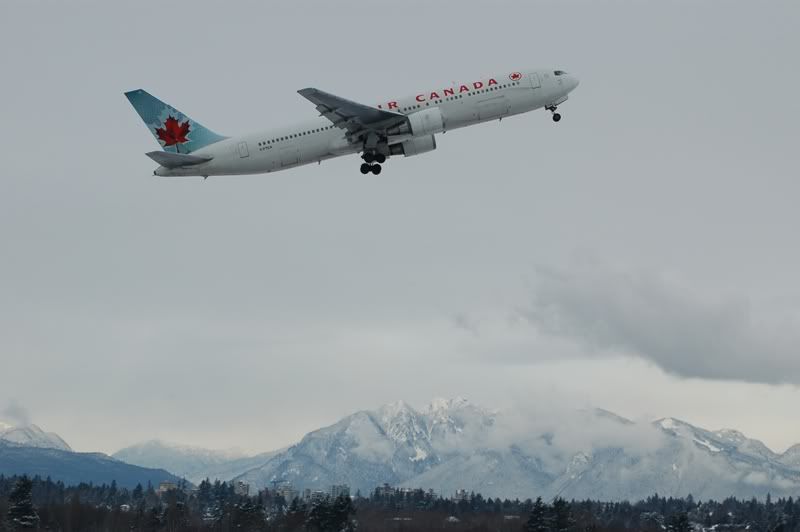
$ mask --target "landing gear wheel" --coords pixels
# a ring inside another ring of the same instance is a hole
[[[362,156],[362,158],[365,162],[369,164],[373,162],[374,162],[375,158],[374,154],[371,152],[365,152]]]
[[[361,173],[365,175],[371,171],[373,169],[372,168],[369,164],[365,163],[363,163],[362,165],[361,163],[360,169]]]
[[[378,153],[375,157],[375,161],[380,164],[382,164],[386,161],[386,157],[384,154],[380,153]]]
[[[552,117],[553,121],[555,122],[559,122],[561,119],[561,115],[558,113],[554,113]]]
[[[374,164],[373,166],[372,164],[371,170],[374,175],[377,175],[381,173],[382,169],[381,165],[379,164]]]

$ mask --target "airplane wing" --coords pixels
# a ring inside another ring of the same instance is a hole
[[[405,122],[406,116],[400,113],[385,110],[362,104],[313,88],[305,88],[298,91],[298,93],[316,105],[316,109],[336,126],[347,131],[352,138],[365,135],[372,131],[380,133],[388,128]]]

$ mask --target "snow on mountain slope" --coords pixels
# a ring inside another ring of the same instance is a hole
[[[246,471],[259,466],[266,462],[275,453],[264,453],[254,456],[248,456],[241,452],[233,450],[227,451],[210,450],[198,447],[170,443],[159,440],[151,440],[124,448],[114,453],[113,457],[126,463],[143,467],[165,469],[196,484],[206,478],[213,479],[228,480]]]
[[[0,422],[0,441],[4,441],[23,446],[42,448],[48,448],[71,451],[70,447],[61,437],[54,433],[47,433],[34,424],[15,426],[6,423]]]
[[[784,452],[778,459],[780,463],[786,466],[791,468],[800,470],[800,444],[795,444]]]
[[[461,398],[451,400],[436,399],[419,412],[402,401],[353,414],[330,426],[308,433],[299,443],[272,457],[264,464],[237,477],[258,487],[268,487],[272,481],[289,481],[299,488],[326,489],[330,484],[345,483],[365,493],[382,484],[432,488],[448,493],[461,489],[478,491],[487,496],[526,497],[561,495],[568,498],[635,499],[653,494],[724,498],[732,494],[742,497],[795,494],[800,487],[800,468],[794,462],[800,458],[800,447],[779,457],[760,442],[730,430],[712,432],[669,417],[650,424],[638,424],[602,409],[549,415],[523,412],[488,412]]]

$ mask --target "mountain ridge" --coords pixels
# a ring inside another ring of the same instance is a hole
[[[150,483],[156,486],[163,481],[178,483],[181,479],[165,470],[138,467],[112,458],[102,453],[84,453],[52,448],[35,447],[0,441],[0,473],[4,475],[21,475],[38,476],[56,481],[61,481],[68,485],[76,485],[82,482],[99,484],[103,483],[110,484],[115,481],[119,487],[133,488],[138,484],[145,486]]]
[[[353,490],[368,491],[384,483],[412,487],[435,488],[451,493],[458,489],[474,490],[487,496],[520,497],[563,495],[570,498],[635,499],[658,493],[677,496],[691,493],[696,497],[759,496],[795,493],[800,487],[800,467],[760,442],[732,429],[710,431],[671,417],[639,424],[602,409],[553,415],[550,420],[526,420],[526,414],[485,410],[460,397],[452,400],[436,399],[419,411],[402,401],[386,404],[374,410],[357,411],[326,427],[309,432],[299,442],[278,453],[262,465],[235,477],[259,488],[268,487],[273,481],[290,482],[299,487],[324,490],[329,484],[348,483]],[[800,458],[800,446],[795,446],[789,458]]]
[[[19,425],[14,425],[3,422],[0,422],[0,441],[3,441],[31,447],[50,448],[71,451],[71,447],[56,433],[46,432],[37,425],[30,423]]]

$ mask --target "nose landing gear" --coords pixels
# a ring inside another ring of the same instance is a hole
[[[552,112],[552,118],[554,122],[558,122],[561,120],[561,116],[557,111],[556,113],[557,107],[555,106],[548,106],[550,107],[546,107],[546,109]]]

